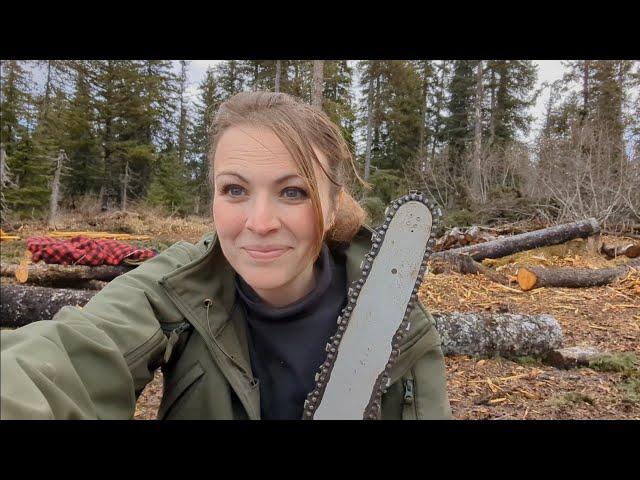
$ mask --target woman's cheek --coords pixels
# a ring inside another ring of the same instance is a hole
[[[214,202],[213,212],[215,228],[219,236],[232,240],[240,233],[243,227],[245,212],[241,204],[235,204],[222,200],[219,202]]]
[[[289,207],[281,217],[283,224],[291,233],[295,239],[297,249],[299,249],[299,254],[303,254],[303,252],[311,248],[315,238],[315,230],[314,211],[310,204],[306,205],[298,205],[293,208]]]

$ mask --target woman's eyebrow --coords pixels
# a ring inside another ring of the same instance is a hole
[[[296,173],[291,173],[280,177],[274,181],[276,184],[280,184],[290,179],[294,178],[301,179],[300,175]],[[223,172],[218,172],[216,176],[229,175],[237,177],[246,183],[249,183],[249,181],[239,174],[231,171],[221,171]]]

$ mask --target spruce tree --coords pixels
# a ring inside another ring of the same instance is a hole
[[[50,160],[41,155],[33,140],[29,126],[37,126],[37,115],[33,93],[30,88],[31,82],[30,68],[36,63],[11,60],[2,62],[1,77],[1,86],[2,100],[0,106],[2,113],[2,122],[0,147],[5,149],[7,167],[12,174],[16,188],[6,192],[5,201],[8,208],[24,215],[41,215],[48,202],[50,190],[49,186],[52,170]]]
[[[195,116],[191,133],[190,149],[187,164],[190,187],[194,194],[194,206],[199,212],[203,209],[208,209],[208,205],[211,199],[208,181],[208,171],[209,131],[214,115],[222,101],[222,96],[219,91],[215,70],[210,67],[207,71],[204,78],[199,85],[199,94],[195,106]]]
[[[354,135],[356,116],[351,91],[353,70],[345,60],[340,60],[336,61],[324,61],[324,76],[323,109],[332,121],[340,126],[342,133],[349,145],[354,145]]]

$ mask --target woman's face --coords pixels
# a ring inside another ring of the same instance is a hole
[[[313,262],[312,253],[315,237],[315,215],[305,181],[297,172],[295,163],[284,145],[272,131],[249,126],[229,127],[219,139],[214,160],[214,172],[215,192],[213,204],[213,214],[215,226],[224,255],[236,272],[262,297],[283,298],[278,292],[300,292],[313,278]],[[329,227],[331,220],[329,209],[329,181],[318,166],[314,165],[325,223],[325,230]],[[326,159],[316,150],[318,156],[326,168]],[[290,297],[284,304],[297,300]]]

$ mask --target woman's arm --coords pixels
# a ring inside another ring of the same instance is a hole
[[[36,322],[12,331],[3,331],[0,335],[0,419],[133,419],[137,395],[153,377],[153,373],[161,363],[167,341],[160,326],[160,321],[180,321],[182,316],[168,299],[157,283],[162,276],[190,260],[188,250],[178,243],[157,257],[147,261],[132,271],[113,280],[83,308],[67,307],[60,310],[53,320]]]

